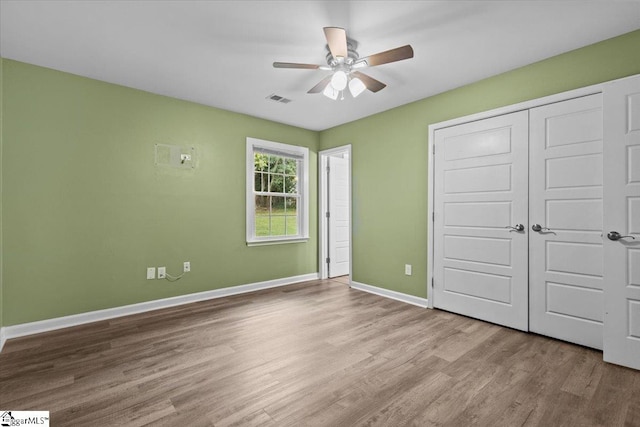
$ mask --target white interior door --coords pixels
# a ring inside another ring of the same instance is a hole
[[[602,197],[603,191],[603,149],[602,94],[598,94],[530,109],[530,176],[529,253],[530,331],[602,350],[603,324],[603,250],[602,237],[603,215]]]
[[[527,252],[528,206],[528,111],[524,111],[438,130],[435,134],[434,235],[434,306],[443,309],[522,330],[528,330],[528,256]],[[510,229],[518,224],[525,228],[521,231]]]
[[[329,274],[331,278],[349,274],[350,266],[350,222],[349,193],[349,160],[343,156],[328,158],[328,169],[329,173],[328,184],[328,200],[329,214],[328,221],[329,236],[328,240]]]
[[[604,294],[605,315],[604,320],[604,360],[610,362],[634,368],[640,370],[640,76],[631,78],[609,84],[604,88],[604,123],[605,135],[604,156],[605,160],[604,173],[604,279],[606,284]]]

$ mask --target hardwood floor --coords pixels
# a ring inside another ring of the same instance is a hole
[[[576,426],[640,426],[640,372],[604,363],[600,352],[437,310],[427,310],[355,290],[351,290],[340,279],[310,282],[151,312],[8,341],[0,357],[0,410],[50,410],[52,426],[174,425],[313,426],[407,425]]]

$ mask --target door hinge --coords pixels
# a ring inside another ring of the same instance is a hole
[[[328,256],[326,259],[326,263],[329,264],[330,263],[330,259]]]
[[[330,166],[327,166],[326,169],[327,172],[330,172]]]
[[[435,212],[432,212],[432,222],[436,221],[435,220]]]
[[[330,212],[326,212],[326,218],[330,218]]]
[[[432,153],[435,154],[435,144],[433,144],[432,147]]]
[[[435,288],[434,278],[432,276],[432,289]]]

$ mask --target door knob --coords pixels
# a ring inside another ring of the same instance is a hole
[[[619,233],[616,231],[612,231],[608,233],[607,236],[610,240],[615,241],[626,238],[630,238],[635,240],[635,237],[631,236],[623,236]]]
[[[504,228],[510,228],[508,229],[514,230],[520,232],[524,231],[525,228],[523,224],[516,224],[516,226],[507,226]]]
[[[551,231],[551,229],[544,227],[539,224],[535,224],[533,225],[532,226],[532,230],[536,232],[540,232],[544,230],[549,231]]]

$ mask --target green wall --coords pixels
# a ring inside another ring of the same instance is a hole
[[[320,150],[352,143],[353,181],[353,280],[359,282],[421,297],[427,297],[427,197],[428,125],[446,120],[631,75],[640,73],[640,30],[570,52],[360,120],[320,132]],[[404,264],[413,264],[413,276],[404,276]]]
[[[640,30],[375,115],[319,133],[8,60],[2,60],[0,94],[2,101],[0,215],[1,222],[0,327],[253,282],[317,272],[317,150],[351,143],[353,148],[353,280],[426,298],[427,256],[427,125],[445,120],[593,84],[640,73]],[[310,242],[298,244],[251,247],[245,246],[244,157],[246,136],[310,147]],[[196,146],[198,166],[190,171],[154,166],[155,143]],[[146,266],[165,266],[175,275],[186,260],[192,262],[192,272],[179,281],[145,280]],[[413,276],[404,276],[405,263],[413,265]]]
[[[317,272],[317,153],[319,133],[17,62],[3,59],[3,193],[4,289],[3,325],[6,326],[213,289]],[[245,244],[245,140],[246,136],[310,147],[310,240],[305,243],[252,247]],[[197,168],[185,170],[154,166],[154,146],[158,143],[194,146],[197,151]],[[192,272],[177,282],[146,280],[146,267],[166,266],[170,274],[180,274],[183,261],[191,261]]]

